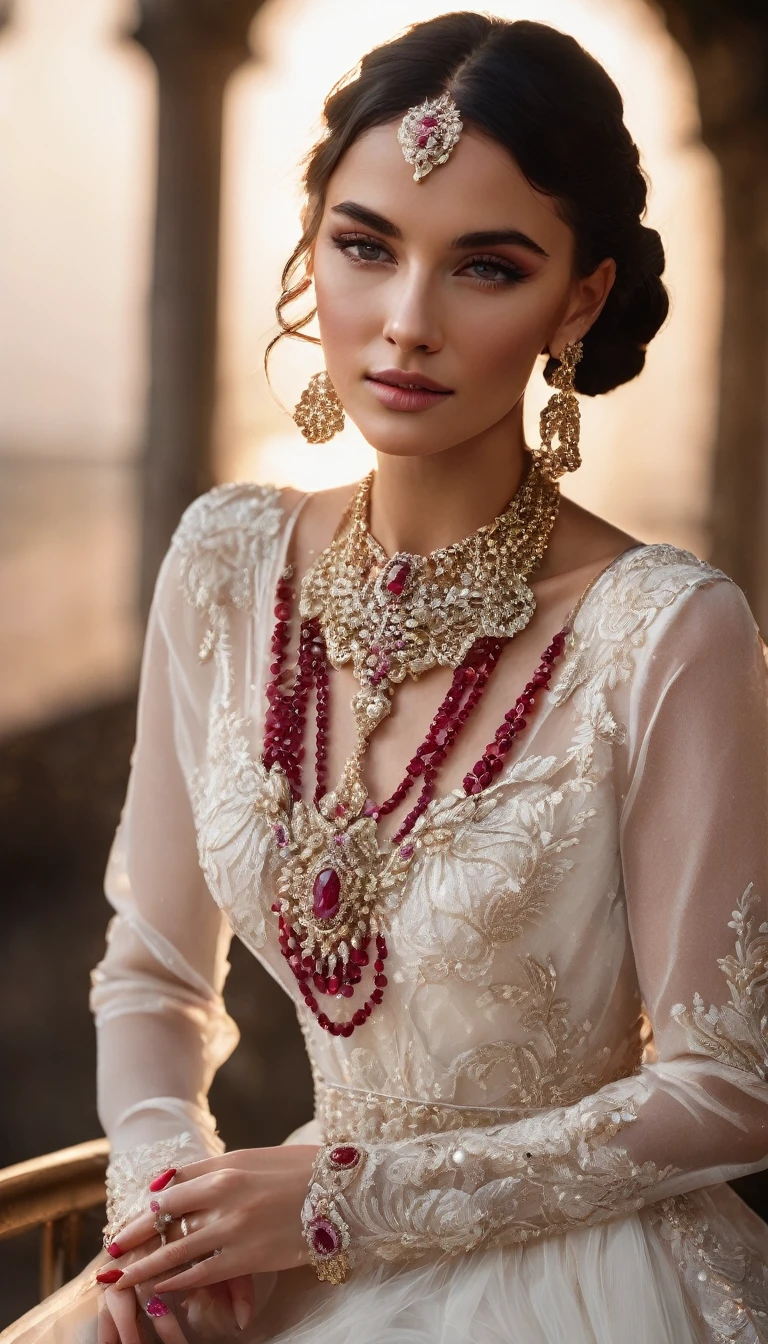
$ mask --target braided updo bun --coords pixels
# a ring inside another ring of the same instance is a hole
[[[299,334],[314,313],[290,324],[282,310],[310,286],[306,276],[294,283],[295,270],[310,252],[322,218],[328,181],[347,148],[368,129],[403,116],[408,108],[447,91],[456,99],[464,126],[474,126],[504,146],[532,186],[550,196],[575,237],[574,264],[577,276],[587,276],[608,256],[616,261],[616,278],[603,309],[583,339],[583,358],[576,368],[575,388],[589,395],[603,393],[635,377],[644,367],[646,348],[668,314],[668,294],[660,278],[666,261],[659,233],[643,224],[648,189],[636,146],[624,123],[622,97],[603,67],[570,36],[538,22],[507,20],[473,12],[457,12],[414,25],[399,37],[370,51],[356,71],[338,82],[323,108],[327,131],[306,159],[304,178],[307,197],[303,215],[304,233],[283,271],[283,291],[276,310],[282,334]],[[549,381],[558,361],[549,359],[544,376]]]
[[[668,293],[660,277],[666,264],[663,247],[658,231],[636,223],[631,252],[617,262],[616,279],[601,313],[583,338],[583,357],[575,372],[576,390],[589,395],[603,393],[637,376],[644,367],[646,348],[665,320],[669,307]],[[558,361],[550,357],[544,369],[544,377],[549,384]]]

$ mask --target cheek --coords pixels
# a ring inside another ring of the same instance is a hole
[[[484,382],[495,382],[502,370],[508,379],[518,368],[523,381],[546,340],[552,317],[546,295],[534,284],[513,289],[509,294],[483,295],[481,300],[465,306],[461,321],[455,325],[455,341],[463,366]]]
[[[355,348],[359,351],[362,338],[367,335],[374,319],[374,306],[362,292],[359,280],[355,284],[355,277],[349,275],[350,265],[339,258],[328,261],[315,273],[315,289],[318,311],[318,322],[324,346],[330,352],[340,351],[348,355],[350,350]]]

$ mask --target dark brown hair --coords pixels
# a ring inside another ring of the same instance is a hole
[[[636,146],[624,124],[622,95],[601,65],[570,36],[543,24],[527,21],[514,22],[473,12],[457,12],[411,26],[405,33],[369,52],[357,67],[334,86],[324,105],[325,132],[302,163],[306,199],[302,214],[302,236],[284,268],[276,311],[280,330],[267,347],[264,366],[275,343],[286,333],[317,344],[303,329],[316,314],[316,308],[292,322],[283,311],[312,284],[308,273],[298,274],[310,251],[322,218],[328,181],[346,150],[367,130],[402,116],[408,108],[448,90],[456,100],[465,126],[471,124],[505,147],[532,186],[556,199],[560,215],[575,233],[575,273],[588,276],[606,256],[616,259],[616,279],[601,313],[584,337],[584,357],[576,369],[576,390],[592,395],[603,393],[635,377],[644,366],[646,348],[668,314],[668,294],[661,280],[666,258],[658,232],[642,224],[648,187]],[[544,371],[548,382],[558,362],[550,357]]]

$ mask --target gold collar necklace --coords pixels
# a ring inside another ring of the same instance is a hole
[[[541,560],[558,512],[560,493],[558,484],[544,477],[532,457],[525,476],[503,514],[465,539],[422,556],[399,551],[390,558],[368,530],[373,471],[360,484],[332,541],[303,577],[299,608],[302,621],[317,620],[325,642],[330,664],[337,668],[351,661],[360,689],[353,700],[358,742],[336,790],[325,799],[324,811],[340,802],[358,812],[367,795],[360,778],[362,759],[370,735],[391,709],[394,687],[408,675],[416,679],[435,666],[457,667],[480,638],[509,639],[528,624],[536,605],[526,578]]]

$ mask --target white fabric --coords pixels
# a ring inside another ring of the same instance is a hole
[[[317,1117],[285,1141],[357,1138],[369,1154],[343,1199],[358,1262],[348,1283],[331,1289],[302,1268],[261,1284],[267,1301],[246,1340],[351,1344],[685,1344],[689,1341],[768,1341],[768,1229],[723,1182],[768,1167],[768,678],[764,646],[742,591],[721,572],[672,545],[645,545],[623,555],[596,580],[581,606],[553,680],[504,770],[483,795],[435,800],[418,824],[391,914],[385,1004],[349,1039],[326,1035],[305,1008],[276,943],[269,779],[259,762],[274,591],[293,525],[271,488],[240,485],[213,490],[187,510],[161,569],[147,631],[132,778],[105,880],[114,912],[106,954],[94,972],[92,1002],[99,1030],[99,1113],[112,1144],[110,1226],[130,1216],[163,1156],[222,1151],[206,1099],[212,1076],[238,1040],[222,999],[232,929],[295,999],[317,1086]],[[93,1343],[96,1295],[85,1274],[0,1337],[9,1344]]]

